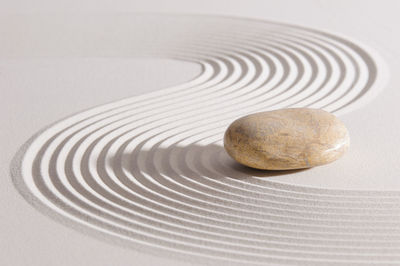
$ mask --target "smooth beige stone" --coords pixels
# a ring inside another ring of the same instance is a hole
[[[247,166],[260,169],[277,170],[282,170],[308,168],[333,162],[343,155],[348,148],[350,143],[349,133],[344,124],[332,114],[319,109],[299,108],[293,108],[252,114],[236,120],[229,126],[225,133],[224,140],[224,146],[229,155],[238,162]]]

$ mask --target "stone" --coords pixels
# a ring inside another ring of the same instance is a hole
[[[224,136],[224,146],[227,152],[233,159],[242,164],[253,168],[269,170],[284,170],[308,168],[325,164],[335,161],[345,153],[349,146],[350,140],[348,131],[344,124],[335,116],[330,113],[319,109],[301,108],[291,108],[252,114],[235,120],[227,129]]]

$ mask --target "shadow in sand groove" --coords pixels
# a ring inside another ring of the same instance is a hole
[[[136,164],[135,160],[141,156],[146,162],[146,173],[151,176],[155,174],[161,174],[173,178],[174,175],[181,174],[193,179],[196,176],[212,179],[229,178],[244,180],[256,177],[263,178],[278,176],[288,175],[307,170],[308,169],[288,170],[262,170],[248,167],[238,163],[231,158],[229,156],[221,145],[213,144],[205,145],[192,144],[185,146],[173,145],[167,148],[163,148],[159,147],[152,150],[141,150],[135,153],[124,153],[122,158],[118,157],[118,160],[122,159],[122,163],[122,167],[128,171],[132,170],[132,165]],[[111,165],[120,165],[121,163],[110,157]],[[176,162],[176,169],[169,166],[171,160]],[[186,163],[187,160],[191,160],[192,170]],[[205,161],[215,160],[211,162],[205,162]]]

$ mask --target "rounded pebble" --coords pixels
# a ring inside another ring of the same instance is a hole
[[[291,108],[252,114],[235,120],[227,129],[224,136],[224,146],[228,154],[239,163],[253,168],[269,170],[284,170],[308,168],[329,163],[334,161],[341,157],[349,147],[350,141],[348,130],[345,126],[337,117],[332,114],[320,109],[300,108]]]

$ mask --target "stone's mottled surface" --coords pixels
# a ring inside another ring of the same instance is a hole
[[[252,114],[241,118],[233,122],[228,128],[225,133],[224,140],[224,146],[229,155],[238,162],[247,166],[260,169],[277,170],[299,169],[312,167],[329,163],[341,157],[348,148],[350,141],[348,131],[342,122],[332,114],[319,109],[299,108],[293,108]]]

